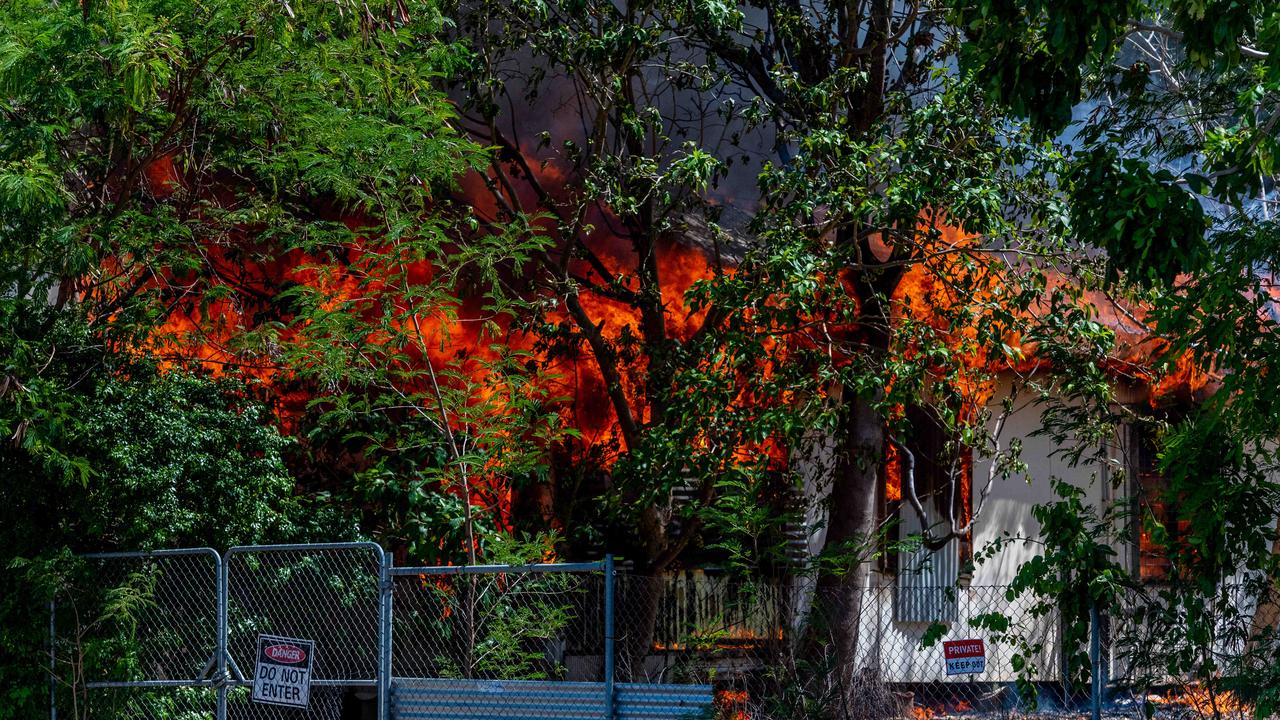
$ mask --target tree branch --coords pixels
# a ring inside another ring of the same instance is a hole
[[[1183,40],[1183,33],[1179,31],[1154,23],[1136,20],[1130,20],[1129,26],[1133,31],[1157,33],[1178,41]],[[1242,56],[1257,60],[1264,60],[1270,57],[1270,53],[1261,51],[1238,42],[1237,47]]]

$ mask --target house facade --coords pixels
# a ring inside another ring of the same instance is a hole
[[[1019,379],[1011,373],[1002,376],[988,402],[992,434],[998,431],[1002,449],[1018,443],[1024,468],[1006,475],[991,472],[993,459],[975,456],[947,468],[929,458],[944,445],[938,438],[915,438],[915,486],[928,523],[943,523],[945,502],[964,503],[959,516],[972,519],[968,532],[933,549],[910,542],[924,530],[919,511],[892,489],[892,478],[879,502],[891,540],[889,550],[875,561],[870,584],[863,592],[858,637],[859,669],[886,682],[910,685],[941,682],[1009,684],[1021,678],[1059,684],[1063,678],[1061,619],[1056,612],[1035,613],[1036,598],[1006,594],[1020,567],[1040,553],[1040,527],[1032,509],[1057,500],[1050,479],[1057,479],[1084,490],[1084,501],[1095,510],[1118,509],[1111,536],[1099,539],[1114,548],[1115,559],[1139,579],[1155,587],[1167,574],[1168,562],[1162,549],[1140,531],[1139,510],[1166,520],[1171,509],[1162,504],[1153,440],[1142,423],[1122,424],[1090,460],[1072,464],[1055,439],[1042,433],[1042,405],[1027,400],[1005,413],[1002,405]],[[780,625],[798,626],[815,605],[812,581],[800,575],[784,597],[736,605],[732,590],[706,570],[686,570],[672,574],[664,616],[672,620],[649,661],[648,675],[661,675],[673,666],[662,650],[681,649],[680,628],[707,627],[721,635],[720,672],[750,670],[749,652],[733,653],[734,643],[744,648],[782,632]],[[824,545],[823,472],[833,464],[822,459],[798,470],[807,476],[809,506],[799,555],[813,557]],[[982,639],[987,657],[983,673],[948,676],[942,641]],[[1138,417],[1153,412],[1152,391],[1142,384],[1117,384],[1115,401]],[[991,613],[1002,613],[1014,622],[1008,634],[976,627],[973,620]],[[1121,651],[1104,646],[1104,658],[1113,677],[1125,674]],[[951,477],[941,477],[958,466],[965,469],[967,489],[953,493]],[[946,628],[940,640],[925,645],[925,637],[939,624]],[[1032,644],[1018,645],[1015,634]],[[1166,523],[1176,537],[1176,524]],[[819,452],[831,452],[816,442]]]

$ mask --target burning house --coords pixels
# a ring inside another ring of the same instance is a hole
[[[830,272],[818,304],[829,312],[799,342],[807,351],[829,341],[832,366],[856,361],[866,347],[887,349],[901,326],[923,327],[935,345],[957,349],[948,380],[984,447],[965,447],[925,403],[894,411],[900,429],[868,444],[878,455],[852,502],[837,506],[832,493],[854,469],[831,430],[814,430],[789,447],[743,424],[714,437],[679,414],[681,371],[706,369],[697,341],[730,318],[713,304],[689,299],[697,284],[731,279],[755,242],[739,224],[710,222],[721,211],[698,198],[676,198],[661,208],[662,218],[615,211],[604,196],[588,197],[579,185],[584,163],[571,168],[491,126],[482,128],[498,152],[490,167],[462,178],[454,203],[479,235],[499,236],[514,218],[530,218],[528,257],[487,279],[521,301],[523,314],[496,311],[484,285],[467,276],[444,278],[446,268],[368,233],[346,246],[272,253],[251,228],[210,245],[203,277],[172,283],[171,314],[149,348],[167,361],[221,372],[233,367],[267,381],[285,427],[300,423],[334,391],[360,387],[360,374],[317,372],[339,350],[393,372],[376,391],[401,394],[391,421],[419,414],[447,439],[450,471],[438,473],[432,491],[462,500],[468,532],[476,515],[505,530],[523,525],[592,537],[571,539],[566,555],[621,551],[635,576],[657,578],[629,655],[629,673],[667,676],[701,653],[719,673],[757,672],[765,647],[793,639],[831,590],[814,577],[815,558],[866,531],[887,536],[844,584],[857,596],[843,661],[887,683],[917,684],[948,680],[940,646],[921,646],[941,625],[944,639],[981,639],[994,649],[1003,638],[970,622],[995,611],[1022,618],[1022,633],[1041,639],[1030,653],[991,652],[980,681],[1007,684],[1024,677],[1059,683],[1064,673],[1060,621],[1003,595],[1020,567],[1040,552],[1034,507],[1055,500],[1050,477],[1082,489],[1094,508],[1141,507],[1178,532],[1163,496],[1151,438],[1142,422],[1129,423],[1099,446],[1093,462],[1069,463],[1059,438],[1044,432],[1044,398],[1026,390],[1049,365],[1031,346],[1001,357],[975,346],[972,328],[955,329],[954,307],[988,304],[1007,275],[945,265],[952,252],[972,260],[985,252],[968,246],[964,234],[933,215],[900,241],[923,252],[897,259],[891,242],[866,240],[868,265],[909,267],[887,288],[862,287],[846,273]],[[785,525],[767,530],[786,544],[785,562],[771,566],[765,592],[744,593],[716,573],[719,561],[701,511],[713,504],[717,476],[735,463],[756,464],[760,476],[795,479],[749,489],[761,503],[788,513]],[[1108,363],[1118,406],[1146,415],[1171,397],[1190,404],[1212,391],[1212,381],[1188,369],[1159,380],[1150,369],[1161,348],[1135,310],[1097,294],[1085,302],[1119,341]],[[554,409],[575,437],[545,443],[547,477],[524,483],[466,462],[461,446],[532,434],[508,408],[525,392]],[[716,421],[745,408],[750,421],[802,399],[790,387],[763,394],[751,381],[772,376],[776,359],[790,357],[781,333],[762,332],[755,355],[728,373]],[[1136,578],[1157,583],[1168,567],[1160,544],[1132,516],[1109,540]],[[342,444],[318,450],[333,462],[314,471],[320,484],[342,482],[370,465],[367,449]],[[624,485],[616,464],[649,447],[654,434],[667,443],[647,488]],[[290,303],[302,297],[329,317],[363,322],[347,349],[318,322],[299,323]],[[145,173],[160,197],[184,182],[169,158],[159,158]],[[627,506],[633,527],[608,526],[597,512],[602,497]],[[871,521],[833,533],[860,500]],[[319,208],[354,231],[368,219]],[[845,388],[824,386],[822,401],[840,405]],[[887,308],[869,309],[877,292],[888,296]],[[687,455],[670,452],[683,441]]]
[[[617,662],[618,681],[717,681],[728,706],[772,694],[814,706],[842,702],[845,718],[897,715],[903,696],[950,711],[1001,705],[1030,682],[1078,689],[1083,677],[1133,678],[1136,654],[1121,636],[1160,632],[1146,616],[1098,606],[1079,584],[1029,587],[1055,526],[1044,508],[1068,496],[1090,557],[1136,595],[1157,595],[1194,535],[1162,470],[1157,425],[1214,397],[1221,380],[1167,350],[1138,303],[1096,290],[1132,268],[1107,264],[1131,250],[1139,267],[1169,234],[1198,242],[1198,205],[1098,225],[1140,225],[1140,237],[1070,239],[1090,223],[1088,202],[1065,202],[1060,147],[1037,136],[981,83],[969,85],[970,10],[915,3],[468,3],[257,7],[251,23],[214,7],[221,33],[203,37],[203,14],[160,3],[135,24],[126,8],[86,3],[46,29],[30,25],[31,51],[9,64],[50,87],[14,103],[17,159],[37,169],[18,208],[45,255],[76,248],[73,258],[35,258],[54,311],[75,307],[84,326],[70,352],[50,329],[24,361],[38,378],[56,358],[100,340],[110,359],[69,362],[67,397],[102,367],[237,375],[226,395],[254,394],[295,444],[279,451],[276,489],[318,525],[340,515],[343,534],[376,538],[378,563],[452,571],[489,560],[602,560],[574,587],[512,615],[501,631],[521,679],[594,680]],[[430,582],[426,571],[402,586],[427,598],[407,632],[446,624],[473,588]],[[1097,155],[1096,198],[1108,194],[1112,173],[1181,198],[1180,180],[1147,177],[1143,160]],[[423,678],[481,675],[473,652],[486,638],[467,632],[464,664],[432,650],[411,667]],[[1201,679],[1254,638],[1212,626],[1198,643]],[[157,43],[152,58],[94,36],[99,12]],[[1257,592],[1226,600],[1236,621],[1273,625],[1280,611]],[[1038,77],[1008,68],[1025,100],[1062,92],[1059,72]],[[1280,323],[1276,301],[1231,306],[1232,321]],[[77,61],[50,64],[43,55],[64,33]],[[527,637],[546,609],[561,610],[555,628]],[[1196,658],[1154,670],[1155,683],[1186,669]],[[1162,280],[1183,269],[1171,260],[1146,269]],[[1187,638],[1146,639],[1175,655]],[[1184,616],[1215,611],[1205,603],[1173,608]],[[31,421],[23,415],[11,439],[19,446]]]
[[[841,473],[838,440],[831,428],[808,430],[790,447],[769,438],[735,449],[734,462],[759,461],[777,483],[759,494],[786,522],[766,530],[786,545],[785,560],[755,579],[726,573],[700,512],[710,506],[718,467],[692,461],[713,456],[695,445],[685,467],[658,469],[672,479],[632,515],[638,527],[609,527],[614,518],[591,517],[602,498],[638,501],[612,468],[645,443],[644,434],[681,422],[659,376],[658,350],[690,347],[718,311],[689,300],[698,282],[732,278],[753,246],[745,233],[726,232],[693,213],[640,243],[600,207],[566,241],[561,227],[534,229],[550,238],[544,262],[561,260],[575,291],[547,281],[545,267],[521,274],[504,268],[501,280],[529,300],[535,321],[493,314],[482,294],[448,296],[444,309],[419,302],[442,270],[429,259],[402,256],[375,238],[313,252],[271,253],[252,228],[208,246],[203,276],[174,281],[168,319],[148,347],[165,362],[220,373],[236,368],[265,382],[285,429],[298,431],[327,396],[365,382],[353,373],[325,384],[305,371],[335,349],[311,325],[296,323],[285,298],[307,296],[332,318],[361,320],[358,355],[380,346],[399,404],[421,406],[388,414],[397,423],[417,412],[453,412],[434,426],[469,444],[524,433],[524,418],[506,409],[516,388],[501,355],[515,349],[547,404],[555,407],[576,435],[545,444],[547,476],[520,484],[482,465],[437,474],[429,491],[463,500],[464,510],[502,529],[553,528],[568,537],[562,557],[589,557],[622,548],[631,576],[622,583],[623,676],[655,680],[714,677],[749,699],[754,682],[776,659],[778,650],[811,642],[813,619],[830,612],[831,589],[815,569],[832,542],[832,493]],[[880,538],[853,590],[851,665],[859,676],[943,711],[1002,706],[1015,681],[1063,684],[1067,643],[1059,616],[1035,611],[1036,598],[1005,596],[1019,569],[1041,552],[1035,507],[1056,500],[1050,477],[1084,490],[1084,502],[1098,509],[1125,507],[1151,514],[1177,536],[1145,416],[1201,401],[1215,390],[1214,380],[1185,366],[1164,377],[1151,370],[1161,349],[1135,308],[1090,294],[1086,304],[1117,341],[1106,362],[1117,408],[1134,419],[1098,445],[1093,461],[1070,463],[1061,439],[1043,431],[1046,398],[1027,389],[1050,370],[1031,344],[1001,357],[969,349],[956,353],[958,371],[950,376],[969,418],[983,425],[982,447],[966,447],[925,404],[896,409],[867,500]],[[989,297],[991,279],[979,279],[963,300],[921,262],[894,287],[890,319],[904,327],[914,321],[938,331],[938,345],[963,346],[968,330],[950,331],[949,306]],[[501,202],[543,204],[566,182],[553,167],[518,159],[526,189],[498,192],[480,172],[465,179],[458,200],[485,225],[513,214]],[[1169,572],[1165,548],[1131,512],[1106,540],[1135,578],[1155,585]],[[981,640],[986,653],[981,674],[949,676],[942,645],[937,641]],[[369,467],[370,451],[351,443],[319,450],[334,460],[319,482],[341,482]],[[570,680],[598,673],[599,650],[565,643],[554,660]],[[922,235],[948,252],[968,242],[959,229],[922,222]],[[724,404],[777,409],[796,397],[751,395],[746,383]],[[790,349],[777,342],[745,372],[766,378]],[[1029,646],[979,621],[994,612],[1010,617]],[[843,354],[864,340],[838,320],[827,323]],[[1128,660],[1118,648],[1108,648],[1110,677],[1124,678]],[[155,194],[182,180],[174,171],[160,168]],[[837,276],[834,286],[856,307],[856,286]],[[578,525],[596,532],[595,545],[571,536]],[[431,538],[475,549],[475,537]],[[649,522],[652,548],[639,545],[637,530]],[[709,437],[695,429],[678,437],[696,445]],[[334,219],[358,229],[365,221],[334,212]]]
[[[1162,519],[1167,516],[1150,439],[1136,423],[1109,440],[1098,463],[1068,463],[1057,440],[1041,431],[1043,403],[1029,398],[1006,404],[1037,370],[1035,359],[996,368],[969,389],[987,423],[993,451],[985,454],[959,445],[923,407],[903,411],[912,435],[887,444],[874,504],[888,538],[859,591],[865,594],[858,623],[857,662],[889,683],[925,683],[948,679],[939,647],[921,648],[921,640],[939,623],[949,638],[979,638],[996,647],[996,634],[972,628],[969,620],[995,611],[1027,615],[1027,630],[1045,639],[1032,662],[1036,679],[1056,683],[1062,676],[1057,617],[1032,617],[1002,594],[1021,566],[1039,552],[1033,507],[1056,499],[1048,480],[1055,477],[1085,490],[1088,503],[1100,509],[1123,504],[1140,505]],[[556,480],[576,480],[582,492],[609,492],[608,466],[641,440],[636,437],[661,411],[646,395],[650,366],[645,354],[620,350],[648,332],[670,343],[687,342],[699,332],[709,310],[691,308],[684,298],[696,282],[732,274],[748,242],[716,231],[691,215],[674,231],[652,238],[652,256],[643,264],[619,234],[596,229],[580,239],[584,247],[568,266],[585,285],[577,296],[552,305],[542,318],[563,337],[549,342],[502,320],[501,338],[476,331],[485,312],[482,301],[461,298],[448,316],[424,317],[412,333],[417,350],[400,361],[447,376],[455,389],[487,402],[489,344],[502,340],[539,360],[580,439],[556,449],[551,480],[516,490],[477,471],[467,491],[473,512],[491,514],[507,527],[530,518],[564,527],[566,491]],[[797,518],[784,527],[792,569],[774,584],[776,597],[748,604],[730,599],[736,591],[693,552],[659,548],[663,562],[634,563],[633,572],[663,578],[661,618],[636,672],[666,674],[703,634],[730,657],[724,668],[749,668],[753,649],[787,637],[814,600],[803,570],[827,546],[828,498],[836,466],[832,441],[819,433],[778,461],[800,477]],[[275,384],[285,423],[324,391],[288,380],[270,357],[236,348],[234,341],[277,309],[269,299],[285,288],[304,286],[342,312],[370,314],[385,297],[405,290],[379,278],[384,257],[372,248],[348,247],[340,257],[309,257],[299,252],[255,261],[250,236],[211,251],[215,282],[230,290],[209,303],[195,296],[173,303],[176,310],[152,349],[176,363],[198,363],[216,372],[236,364]],[[1156,383],[1148,369],[1156,344],[1132,310],[1095,296],[1096,310],[1120,341],[1113,363],[1118,402],[1143,414],[1173,395],[1192,402],[1212,390],[1210,380],[1189,371]],[[1157,582],[1166,566],[1160,547],[1134,523],[1110,540],[1136,577]],[[688,524],[679,507],[699,503],[700,485],[692,481],[672,488],[661,509],[672,525]],[[477,216],[497,218],[504,213],[477,174],[462,186]],[[1011,683],[1021,674],[1010,652],[988,657],[983,682]],[[908,277],[897,292],[902,304],[938,302],[927,281]],[[662,303],[646,311],[635,275],[646,268],[660,285]],[[527,183],[562,183],[549,167],[527,166]],[[583,486],[574,464],[595,457],[595,490]],[[425,260],[407,265],[416,282],[430,282],[432,267]],[[290,330],[276,339],[283,344],[306,336],[306,330]],[[1020,447],[1017,469],[1005,459],[1010,446]],[[353,468],[360,466],[359,452],[344,457]],[[954,245],[962,236],[949,230],[943,234]],[[611,219],[599,214],[595,222],[607,228]],[[455,432],[471,432],[462,420]]]

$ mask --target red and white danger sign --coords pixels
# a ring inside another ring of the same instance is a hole
[[[304,708],[308,707],[312,667],[315,649],[315,641],[269,635],[259,635],[257,659],[251,698],[253,702]]]
[[[972,674],[984,672],[986,659],[984,642],[980,639],[969,639],[971,640],[945,641],[943,645],[947,675]]]

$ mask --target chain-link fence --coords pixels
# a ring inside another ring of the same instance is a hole
[[[367,713],[362,707],[376,708],[382,657],[382,593],[384,552],[374,543],[251,547],[232,548],[226,555],[226,611],[228,660],[231,677],[227,717],[248,720],[268,720],[305,717],[309,720],[336,720]],[[258,638],[262,635],[312,640],[315,650],[311,665],[310,696],[305,715],[295,708],[250,702]]]
[[[880,718],[969,713],[978,714],[1028,710],[1031,704],[1025,693],[1037,684],[1050,688],[1060,684],[1057,614],[1038,614],[1029,602],[1008,599],[1004,587],[911,587],[909,596],[894,585],[856,588],[820,587],[812,583],[753,584],[692,572],[657,578],[623,576],[618,579],[619,673],[626,679],[669,682],[713,682],[718,688],[720,705],[729,716],[759,720],[803,717]],[[979,673],[948,676],[943,643],[956,640],[982,640],[985,668]],[[936,609],[937,622],[919,622],[921,602]],[[1020,691],[1019,680],[1032,683]]]
[[[51,701],[53,718],[144,720],[275,720],[341,720],[377,717],[384,693],[384,582],[382,548],[370,543],[232,548],[224,559],[214,550],[204,549],[89,555],[70,574],[53,606],[51,626]],[[258,638],[262,635],[309,639],[319,649],[311,660],[309,701],[300,709],[251,701]]]
[[[615,582],[611,557],[601,562],[523,566],[394,568],[388,572],[393,576],[393,716],[407,718],[454,718],[470,720],[530,720],[535,718],[623,720],[704,719],[713,712],[713,686],[703,683],[616,682]]]
[[[53,609],[51,660],[53,706],[72,718],[123,718],[145,720],[212,717],[216,709],[219,662],[221,655],[219,615],[220,556],[211,549],[195,549],[136,553],[87,555],[80,566],[68,569],[69,574]]]
[[[1234,692],[1240,677],[1278,676],[1276,661],[1280,654],[1280,589],[1260,577],[1261,582],[1221,585],[1207,591],[1203,586],[1174,583],[1153,583],[1123,591],[1099,618],[1099,672],[1108,704],[1113,707],[1132,708],[1137,715],[1157,714],[1166,709],[1180,710],[1189,717],[1236,717],[1252,715],[1251,703]]]
[[[511,570],[464,568],[398,568],[393,571],[393,677],[505,680],[549,680],[602,681],[604,676],[605,600],[603,564],[593,563],[582,565],[551,565]]]
[[[823,587],[802,578],[786,583],[745,583],[695,570],[656,578],[618,577],[618,675],[626,680],[715,683],[720,717],[744,720],[821,717],[848,720],[871,718],[1022,717],[1082,717],[1094,711],[1107,718],[1245,718],[1253,712],[1251,702],[1232,693],[1232,677],[1245,672],[1260,673],[1280,655],[1280,593],[1269,587],[1223,586],[1207,597],[1201,588],[1150,585],[1124,593],[1116,605],[1101,604],[1075,619],[1064,618],[1054,599],[1010,592],[1008,586],[903,586],[888,578],[877,586],[860,588]],[[981,640],[981,672],[948,674],[947,643],[971,644]]]
[[[358,544],[233,548],[224,557],[208,549],[90,556],[68,578],[52,618],[51,669],[56,712],[64,717],[154,720],[386,720],[390,718],[693,717],[710,712],[722,720],[928,718],[1085,711],[1095,702],[1111,716],[1226,716],[1248,709],[1211,684],[1187,685],[1198,662],[1225,666],[1256,651],[1259,623],[1274,625],[1280,606],[1251,590],[1226,591],[1210,602],[1156,587],[1133,593],[1068,626],[1052,602],[1013,595],[1004,586],[928,587],[886,579],[874,587],[827,586],[800,578],[780,583],[750,583],[696,570],[652,577],[613,573],[611,561],[514,567],[393,567],[380,547]],[[249,698],[262,637],[304,639],[312,655],[310,697],[302,710],[262,704]],[[981,663],[948,663],[949,642],[980,648]],[[1268,646],[1257,657],[1275,657]]]

